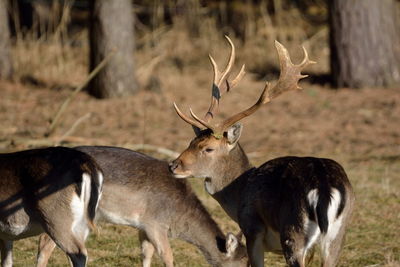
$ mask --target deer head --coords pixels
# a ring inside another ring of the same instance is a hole
[[[239,139],[242,131],[242,125],[238,122],[242,119],[252,114],[262,106],[283,93],[288,91],[301,89],[298,85],[298,81],[308,76],[301,74],[301,70],[310,64],[315,63],[308,58],[307,52],[303,46],[304,58],[300,64],[296,65],[292,63],[286,48],[275,40],[275,45],[279,59],[281,72],[278,80],[274,86],[267,82],[259,98],[255,104],[245,110],[238,113],[220,122],[212,122],[218,108],[220,97],[236,85],[244,75],[244,64],[237,76],[232,82],[228,81],[228,77],[234,64],[235,50],[234,46],[230,39],[226,37],[231,47],[231,54],[227,66],[223,72],[219,71],[217,65],[210,55],[210,59],[214,70],[214,80],[212,88],[212,94],[210,106],[203,119],[199,118],[190,108],[191,117],[186,116],[174,102],[174,107],[178,115],[186,122],[191,124],[196,134],[196,138],[192,140],[188,148],[175,160],[170,164],[170,168],[177,178],[196,177],[217,177],[227,176],[223,172],[231,171],[231,175],[240,175],[243,170],[249,167],[248,159],[238,144]],[[238,173],[234,173],[236,169]]]

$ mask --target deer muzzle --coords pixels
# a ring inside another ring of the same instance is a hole
[[[191,175],[189,171],[185,170],[185,169],[183,166],[183,162],[179,158],[169,163],[169,169],[172,174],[173,174],[175,178],[186,178],[191,177]]]
[[[173,161],[169,163],[169,169],[174,175],[175,173],[175,171],[181,164],[182,163],[180,159],[177,159],[173,160]]]

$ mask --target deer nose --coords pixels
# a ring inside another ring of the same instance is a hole
[[[171,172],[175,172],[173,171],[178,168],[178,167],[181,163],[181,160],[177,159],[169,163],[169,168]]]

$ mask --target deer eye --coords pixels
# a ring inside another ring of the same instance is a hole
[[[205,152],[209,153],[214,151],[214,149],[212,148],[207,148],[206,147]]]

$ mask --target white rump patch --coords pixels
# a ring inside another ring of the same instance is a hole
[[[100,185],[99,187],[101,190],[103,185],[104,179],[104,177],[102,172],[100,171],[98,171],[98,175],[99,185]]]
[[[85,204],[87,208],[88,205],[90,200],[91,190],[91,178],[89,174],[85,173],[83,173],[82,177],[82,181],[81,194],[80,198]]]
[[[336,230],[329,227],[336,221],[340,218],[336,219],[336,215],[341,201],[341,197],[340,193],[337,189],[333,188],[332,187],[330,203],[328,207],[327,214],[329,224],[328,231]],[[310,205],[313,209],[316,218],[318,219],[316,213],[316,209],[318,202],[319,197],[317,189],[313,189],[308,193],[307,197]]]
[[[341,200],[341,196],[339,191],[337,189],[333,188],[332,189],[331,196],[331,200],[330,204],[328,208],[328,220],[330,225],[335,222],[337,213],[338,211]],[[328,231],[331,231],[335,229],[332,229],[328,228]],[[339,216],[338,220],[340,218]]]
[[[313,207],[314,213],[318,202],[318,200],[319,197],[317,189],[312,189],[314,190],[310,190],[307,196],[310,206]]]
[[[340,205],[341,199],[341,195],[339,191],[335,188],[331,188],[331,194],[330,203],[327,210],[328,228],[327,232],[321,236],[321,248],[324,258],[328,257],[329,252],[329,248],[332,242],[336,237],[340,230],[342,226],[342,221],[343,217],[341,214],[337,219],[336,216]],[[308,237],[308,241],[306,245],[306,249],[310,248],[320,235],[320,230],[317,222],[313,222],[306,217],[305,220],[305,231]],[[317,189],[314,189],[309,192],[307,196],[309,203],[313,210],[316,220],[319,220],[316,213],[316,209],[318,202],[319,195]]]
[[[328,217],[329,225],[327,233],[323,236],[321,247],[322,253],[323,253],[325,258],[329,256],[329,248],[332,242],[336,237],[340,230],[342,226],[343,214],[341,214],[337,219],[336,217],[339,207],[341,200],[341,196],[340,192],[336,189],[332,187],[331,197],[331,201],[327,211]]]
[[[79,196],[74,194],[71,201],[71,209],[73,217],[72,227],[72,231],[77,237],[81,237],[85,240],[89,233],[89,228],[87,224],[86,212],[86,208],[88,205],[90,199],[91,183],[90,175],[84,172],[82,176],[81,195]]]
[[[100,171],[98,171],[98,180],[99,184],[98,193],[98,200],[96,204],[96,211],[97,209],[102,195],[102,191],[104,179],[103,173]]]

